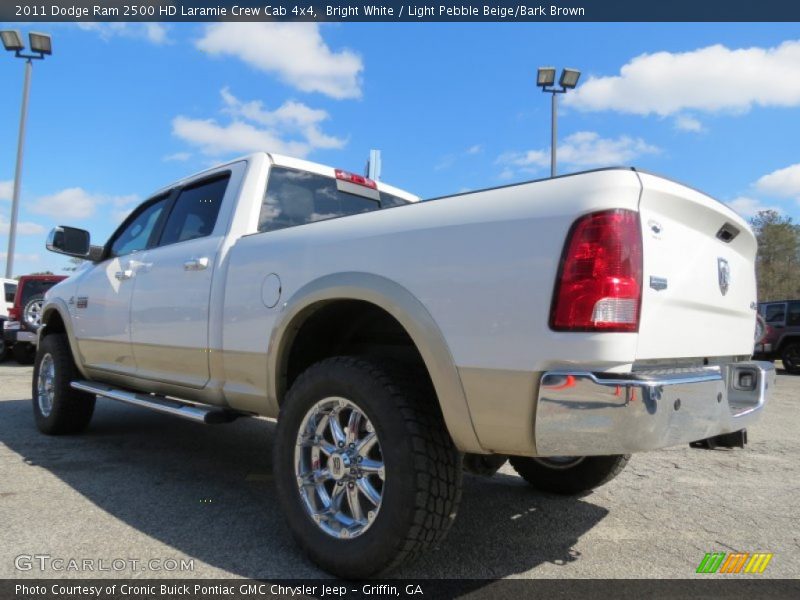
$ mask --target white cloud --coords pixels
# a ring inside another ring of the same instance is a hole
[[[233,118],[229,124],[220,124],[216,119],[195,119],[179,115],[173,121],[173,134],[198,148],[205,154],[210,156],[257,151],[269,151],[305,158],[312,150],[340,148],[346,144],[346,140],[325,134],[320,127],[321,122],[330,118],[325,110],[313,109],[301,103],[288,101],[273,111],[265,109],[261,101],[241,101],[225,88],[220,92],[224,103],[223,112]]]
[[[17,221],[17,235],[40,235],[46,233],[46,228],[37,223],[24,221]],[[0,215],[0,234],[8,234],[10,224],[8,218],[4,215]]]
[[[0,181],[0,201],[5,200],[11,200],[13,195],[13,180],[8,180],[6,181]]]
[[[789,198],[800,200],[800,163],[776,170],[758,179],[754,185],[755,189],[764,194],[772,197]]]
[[[270,22],[248,23],[230,22],[210,24],[205,30],[203,37],[196,42],[198,48],[211,56],[232,55],[259,70],[276,74],[286,83],[304,92],[318,92],[337,99],[361,97],[361,75],[363,64],[360,56],[349,50],[333,51],[321,37],[319,25],[315,23],[284,23]]]
[[[624,65],[617,76],[591,77],[565,98],[565,104],[583,110],[609,110],[642,115],[654,114],[668,116],[687,110],[710,112],[744,112],[755,106],[778,106],[787,107],[800,105],[800,40],[785,42],[774,48],[757,47],[733,49],[719,44],[682,53],[660,52],[640,55]]]
[[[168,162],[175,161],[182,162],[186,161],[190,159],[192,155],[188,152],[177,152],[172,154],[167,155],[162,158],[163,161]]]
[[[14,256],[15,264],[17,260],[18,261],[31,262],[38,262],[40,259],[40,255],[35,253],[22,254],[15,252]],[[0,253],[0,260],[5,261],[8,253],[4,251]]]
[[[40,197],[30,204],[29,209],[35,213],[49,216],[57,220],[66,219],[73,219],[77,220],[91,217],[99,206],[107,206],[117,209],[123,206],[135,203],[138,199],[137,195],[119,196],[112,196],[100,194],[92,194],[79,187],[75,187],[62,190],[53,194]]]
[[[434,170],[438,171],[447,169],[451,167],[455,164],[456,160],[456,155],[452,154],[448,154],[441,158],[438,163],[434,166]]]
[[[434,167],[434,170],[438,171],[447,169],[455,165],[458,160],[464,156],[473,156],[482,152],[483,148],[481,144],[475,144],[465,149],[464,152],[445,154]]]
[[[725,203],[743,216],[748,217],[752,217],[760,211],[767,210],[774,210],[779,211],[780,209],[774,206],[766,206],[761,200],[745,196],[741,196]]]
[[[208,155],[219,155],[233,153],[246,153],[259,150],[270,151],[300,157],[305,156],[308,152],[307,146],[301,142],[285,142],[268,131],[260,129],[250,124],[236,121],[227,125],[221,125],[212,119],[192,119],[178,115],[172,122],[174,134],[185,141],[201,148],[202,152]]]
[[[566,164],[574,167],[585,168],[626,164],[641,155],[658,153],[659,149],[640,138],[633,138],[625,135],[615,138],[603,138],[597,132],[583,131],[568,136],[558,145],[557,156],[559,164]],[[550,149],[543,149],[520,152],[509,152],[499,156],[496,162],[505,167],[500,177],[507,178],[513,176],[515,170],[532,173],[550,165]]]
[[[287,101],[274,111],[265,110],[261,101],[242,102],[230,93],[227,87],[220,92],[226,107],[224,111],[236,118],[242,118],[279,131],[301,133],[312,148],[334,149],[343,147],[346,141],[324,134],[320,129],[320,123],[328,119],[329,115],[325,110],[313,109],[304,104],[293,101]]]
[[[678,115],[675,119],[675,126],[678,130],[697,133],[701,133],[705,131],[705,128],[699,120],[693,117],[686,115]]]
[[[168,38],[169,26],[159,23],[135,23],[113,22],[104,23],[92,22],[77,22],[76,24],[80,29],[97,33],[103,40],[107,41],[115,37],[123,37],[137,39],[142,39],[157,45],[162,45],[168,43]]]

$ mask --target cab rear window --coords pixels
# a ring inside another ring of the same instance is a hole
[[[272,167],[266,193],[263,201],[259,219],[258,232],[266,232],[338,217],[363,213],[409,203],[395,196],[381,192],[378,199],[367,198],[339,190],[335,179],[313,173],[280,167]]]
[[[60,281],[29,280],[22,284],[20,306],[24,306],[33,296],[43,294]]]

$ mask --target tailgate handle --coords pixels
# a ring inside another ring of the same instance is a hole
[[[739,233],[739,229],[727,222],[719,229],[716,235],[717,238],[726,243],[730,243]]]

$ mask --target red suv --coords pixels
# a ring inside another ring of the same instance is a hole
[[[26,275],[19,278],[13,306],[8,311],[8,320],[4,322],[4,328],[3,335],[6,345],[11,348],[15,360],[21,364],[32,364],[34,360],[36,351],[37,332],[41,325],[41,311],[45,292],[67,277],[60,275]]]
[[[754,351],[754,357],[761,360],[782,360],[786,372],[792,374],[800,374],[800,300],[783,300],[758,303],[758,312],[764,318],[766,325],[765,332],[757,342]]]

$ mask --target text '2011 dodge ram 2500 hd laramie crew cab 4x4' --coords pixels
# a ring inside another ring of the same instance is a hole
[[[64,226],[52,230],[49,249],[88,259],[79,272],[47,292],[33,380],[33,407],[38,428],[49,434],[77,432],[88,425],[97,395],[207,423],[225,422],[243,414],[278,418],[273,469],[279,497],[293,534],[315,562],[334,574],[355,579],[382,573],[441,540],[457,513],[463,467],[489,473],[506,459],[536,489],[575,494],[603,484],[621,471],[631,454],[739,432],[757,417],[775,380],[772,364],[750,361],[756,317],[755,238],[747,223],[730,209],[697,191],[635,169],[607,169],[420,202],[409,194],[351,173],[261,152],[167,186],[136,209],[102,247],[90,246],[88,232]]]

